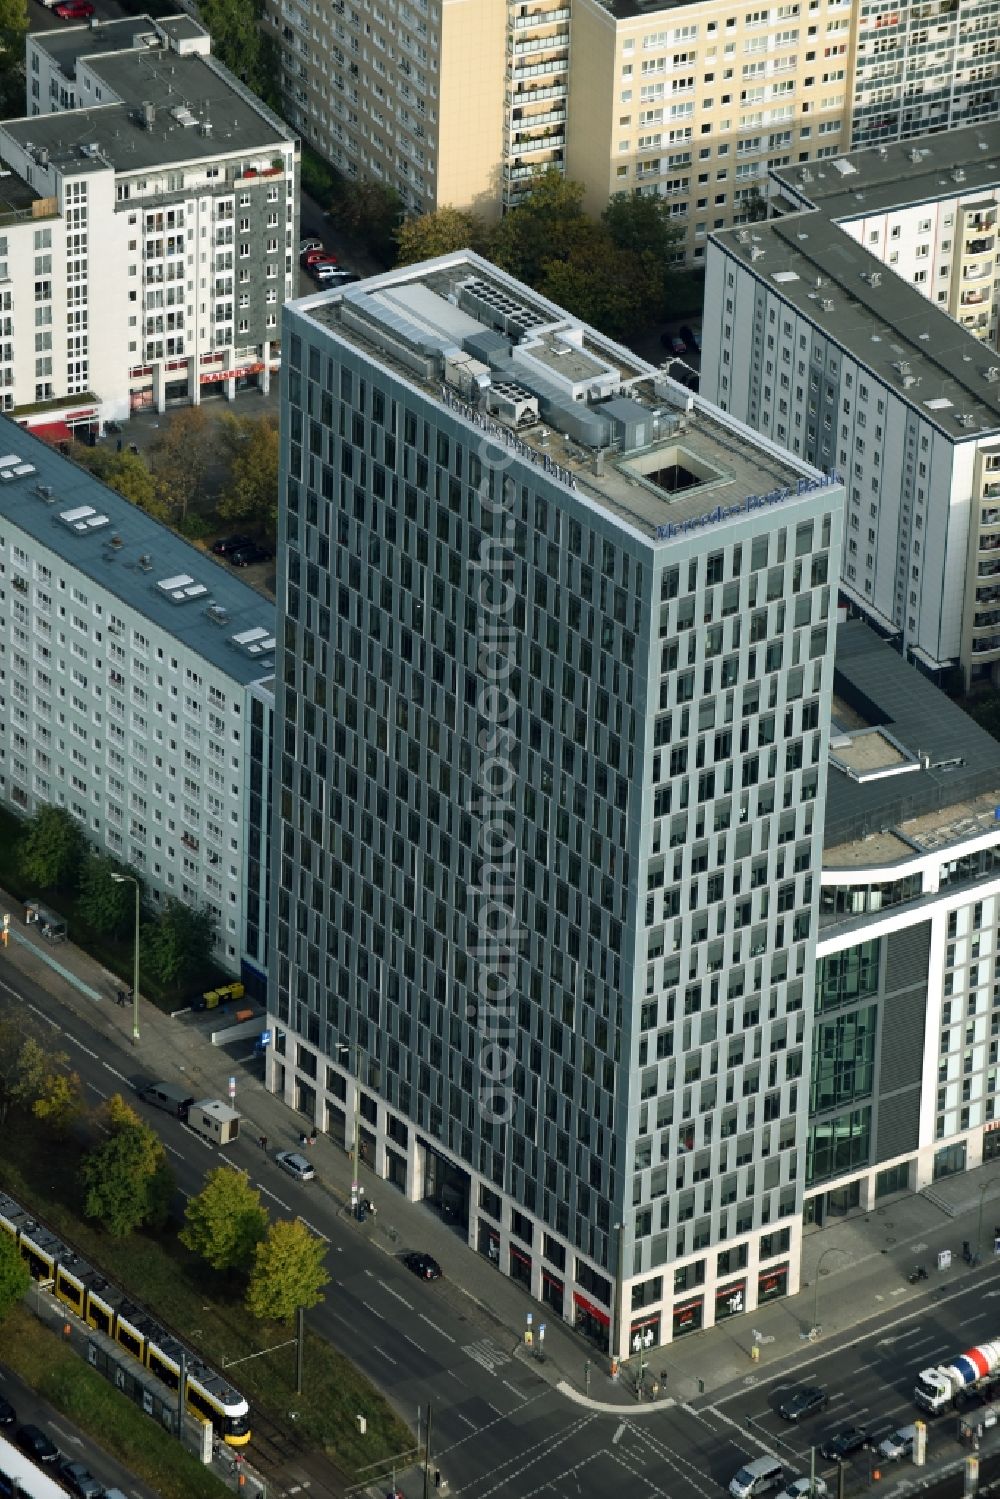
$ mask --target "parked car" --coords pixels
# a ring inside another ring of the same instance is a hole
[[[253,542],[228,554],[227,559],[232,566],[240,568],[246,567],[269,560],[271,553]]]
[[[863,1449],[868,1441],[868,1433],[865,1427],[852,1425],[843,1428],[826,1439],[820,1447],[821,1455],[827,1460],[840,1461]]]
[[[298,1180],[303,1182],[313,1180],[316,1175],[315,1169],[305,1156],[297,1152],[285,1151],[278,1151],[274,1157],[279,1166]]]
[[[63,0],[63,3],[58,4],[53,7],[55,13],[59,18],[69,20],[81,20],[91,18],[95,12],[91,0]]]
[[[812,1480],[807,1476],[801,1476],[793,1479],[778,1495],[778,1499],[826,1499],[828,1491],[827,1484],[822,1478],[817,1476]]]
[[[12,1404],[0,1395],[0,1426],[10,1426],[16,1424],[16,1411]]]
[[[685,342],[688,349],[700,353],[701,349],[701,335],[688,325],[682,325],[680,329],[680,336]]]
[[[59,1480],[78,1499],[102,1499],[104,1492],[102,1485],[96,1480],[83,1463],[66,1460],[59,1467]]]
[[[314,251],[324,251],[324,247],[320,239],[313,237],[300,240],[299,247],[299,252],[300,256],[304,256]]]
[[[302,265],[307,268],[311,265],[317,262],[336,263],[336,256],[332,255],[321,247],[320,249],[308,251],[300,257]]]
[[[665,349],[669,348],[674,354],[680,356],[687,352],[687,346],[682,338],[677,334],[665,333],[661,337],[661,344]]]
[[[235,534],[217,540],[210,549],[214,555],[224,557],[229,556],[233,553],[254,545],[253,538],[242,534]]]
[[[828,1393],[821,1388],[809,1386],[798,1390],[779,1405],[779,1414],[785,1420],[794,1422],[825,1409],[828,1403]]]
[[[412,1251],[403,1255],[403,1262],[406,1267],[420,1278],[426,1280],[435,1280],[441,1277],[442,1272],[438,1263],[432,1256],[423,1252]]]
[[[361,277],[356,273],[339,268],[331,268],[328,273],[327,268],[323,268],[321,274],[322,284],[344,285],[359,281]]]
[[[15,1443],[34,1461],[42,1463],[55,1463],[59,1457],[58,1449],[44,1431],[36,1425],[30,1423],[20,1427],[15,1436]]]
[[[880,1443],[878,1450],[879,1455],[891,1461],[897,1461],[911,1454],[916,1440],[917,1429],[915,1425],[907,1425],[894,1431]]]

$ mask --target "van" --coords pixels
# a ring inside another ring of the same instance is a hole
[[[781,1462],[772,1457],[764,1456],[748,1462],[736,1473],[729,1486],[729,1494],[735,1499],[754,1499],[780,1487],[784,1478],[784,1470]]]
[[[188,1112],[194,1101],[193,1096],[183,1087],[164,1082],[153,1082],[139,1089],[138,1093],[141,1100],[166,1111],[182,1121],[187,1120]]]

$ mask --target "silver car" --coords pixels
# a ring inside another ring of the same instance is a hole
[[[810,1499],[826,1499],[828,1491],[826,1482],[818,1476],[812,1480],[807,1476],[801,1476],[793,1479],[781,1492],[777,1499]]]
[[[891,1461],[897,1461],[911,1454],[916,1440],[917,1429],[915,1425],[908,1425],[894,1431],[879,1444],[878,1451],[879,1455]]]
[[[316,1175],[315,1169],[305,1156],[297,1152],[282,1151],[276,1153],[274,1158],[281,1168],[300,1181],[304,1182],[314,1179]]]

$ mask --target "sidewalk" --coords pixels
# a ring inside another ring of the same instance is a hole
[[[692,1334],[647,1356],[646,1376],[661,1383],[659,1402],[686,1403],[757,1375],[810,1347],[809,1331],[817,1321],[822,1330],[814,1346],[823,1346],[877,1315],[889,1326],[929,1296],[945,1294],[970,1277],[986,1277],[993,1263],[993,1226],[1000,1221],[1000,1161],[939,1183],[926,1193],[902,1197],[867,1213],[857,1213],[805,1235],[801,1293],[706,1331]],[[412,1203],[362,1165],[361,1191],[376,1202],[378,1218],[359,1225],[350,1212],[351,1156],[323,1135],[310,1150],[321,1186],[340,1203],[342,1220],[388,1256],[414,1248],[431,1253],[443,1267],[445,1294],[468,1297],[496,1328],[496,1341],[581,1405],[636,1415],[657,1408],[652,1400],[636,1400],[637,1359],[624,1366],[620,1382],[609,1379],[608,1359],[467,1246],[463,1231],[456,1231],[424,1204]],[[122,1051],[135,1057],[135,1073],[172,1079],[179,1071],[195,1095],[226,1098],[229,1076],[237,1078],[236,1100],[249,1140],[266,1134],[271,1148],[293,1148],[309,1121],[292,1111],[224,1048],[211,1045],[207,1032],[224,1028],[224,1016],[171,1018],[142,1001],[139,1044],[131,1046],[132,1011],[113,1002],[117,985],[94,960],[68,942],[49,950],[12,941],[1,959],[44,988],[54,1001],[84,1016],[97,1038],[115,1036]],[[544,1361],[533,1359],[523,1344],[528,1312],[536,1330],[545,1323]],[[983,1265],[973,1270],[960,1260],[963,1239],[975,1245],[982,1222]],[[928,1280],[911,1287],[905,1278],[916,1262],[928,1266]],[[937,1271],[937,1251],[948,1248],[954,1256],[949,1270]],[[0,908],[19,914],[20,905],[0,892]],[[34,937],[12,915],[12,935]],[[75,988],[70,978],[100,996],[95,1000]],[[236,1048],[238,1055],[253,1051],[249,1040]]]

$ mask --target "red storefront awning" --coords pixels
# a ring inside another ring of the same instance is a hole
[[[30,426],[27,430],[33,435],[49,443],[69,442],[74,440],[74,432],[65,421],[55,421],[49,423]]]

